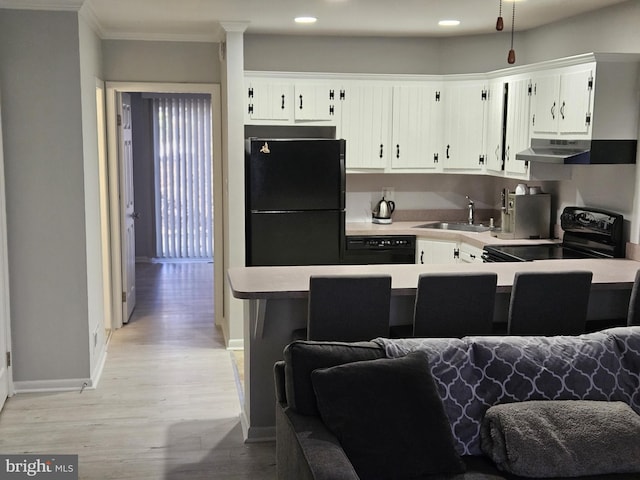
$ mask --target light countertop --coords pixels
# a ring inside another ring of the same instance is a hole
[[[640,262],[626,259],[581,259],[579,260],[547,260],[530,262],[480,263],[433,265],[417,264],[351,265],[272,267],[242,267],[230,268],[227,273],[234,297],[244,299],[305,298],[308,294],[309,276],[314,275],[345,274],[390,274],[392,278],[392,295],[415,295],[419,274],[429,272],[460,272],[489,271],[498,273],[498,292],[507,292],[511,290],[515,273],[519,271],[548,271],[589,270],[593,272],[593,290],[607,290],[630,289],[633,284],[636,272],[640,267]]]

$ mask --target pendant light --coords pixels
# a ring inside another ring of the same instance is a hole
[[[515,4],[516,2],[514,0],[513,4],[512,17],[511,40],[511,47],[508,53],[508,58],[507,60],[509,64],[514,64],[516,60],[516,58],[515,51],[513,47],[514,39],[515,17]]]
[[[502,31],[504,27],[504,24],[502,14],[502,0],[500,0],[499,3],[499,15],[496,22],[496,30],[498,31]]]

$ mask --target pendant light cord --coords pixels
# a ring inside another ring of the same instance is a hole
[[[513,4],[512,15],[512,20],[511,39],[511,49],[513,49],[514,38],[515,18],[515,6],[516,2],[514,0]]]

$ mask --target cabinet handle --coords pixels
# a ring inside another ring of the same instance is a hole
[[[285,96],[284,93],[281,97],[281,109],[285,109]]]
[[[566,119],[565,118],[564,109],[565,111],[565,103],[564,100],[560,109],[560,112],[562,120]]]
[[[510,161],[510,146],[507,146],[506,155],[507,162],[508,161]]]
[[[299,109],[303,109],[303,95],[301,95],[299,96],[300,102]]]
[[[382,158],[383,158],[383,144],[380,144],[380,150],[379,157]]]
[[[420,264],[424,264],[424,260],[423,258],[424,254],[424,250],[423,249],[420,253]]]
[[[449,153],[450,145],[447,145],[446,150],[446,158],[449,159],[450,157]]]
[[[496,161],[497,160],[499,160],[499,153],[500,145],[497,145],[495,152]]]
[[[554,102],[551,108],[550,112],[552,116],[552,119],[555,119],[555,115],[556,103]]]
[[[400,158],[400,148],[398,143],[396,146],[397,150],[396,154],[396,158]]]

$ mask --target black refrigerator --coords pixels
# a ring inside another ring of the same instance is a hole
[[[277,139],[251,138],[246,141],[245,170],[245,190],[246,266],[276,266],[340,264],[345,236],[345,141],[334,139]]]

